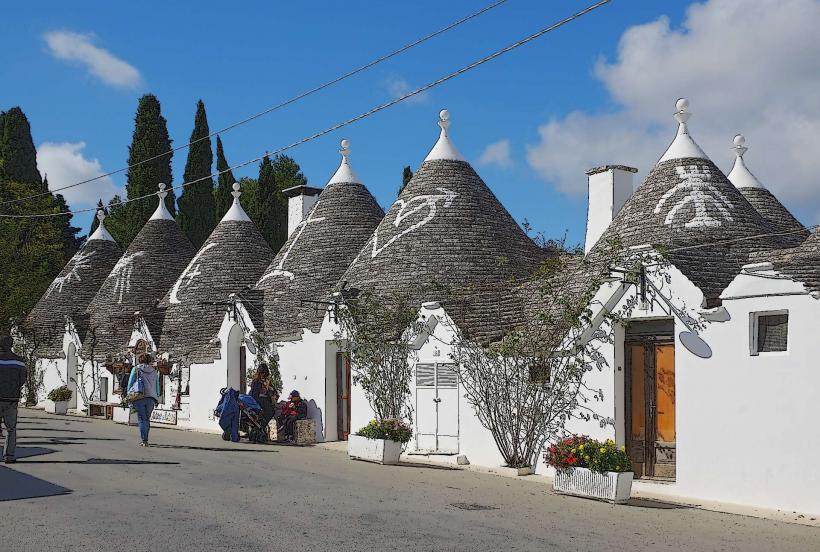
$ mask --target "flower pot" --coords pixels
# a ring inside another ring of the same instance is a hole
[[[348,450],[350,458],[380,463],[381,464],[398,464],[402,449],[402,443],[396,441],[380,439],[371,439],[355,435],[350,435],[348,442]]]
[[[45,412],[53,414],[63,415],[67,414],[68,407],[69,401],[52,401],[46,398],[45,405]]]
[[[598,473],[585,468],[575,468],[567,472],[557,472],[553,481],[553,487],[556,492],[570,495],[609,501],[616,504],[626,503],[630,497],[633,472],[614,472]]]
[[[138,417],[136,412],[129,407],[114,406],[113,409],[113,413],[112,420],[116,423],[131,425],[136,425],[138,422]]]

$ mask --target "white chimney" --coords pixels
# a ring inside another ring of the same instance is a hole
[[[607,165],[591,169],[586,172],[588,176],[588,214],[585,245],[585,253],[588,253],[606,230],[614,218],[629,198],[633,192],[633,176],[637,169],[621,165]]]
[[[289,237],[299,224],[308,214],[310,210],[316,203],[322,190],[304,185],[299,185],[281,191],[288,199],[288,235]]]

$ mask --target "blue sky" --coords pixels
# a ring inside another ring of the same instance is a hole
[[[278,102],[478,9],[488,2],[418,0],[412,3],[334,2],[290,3],[248,1],[237,4],[164,2],[16,2],[6,7],[0,25],[0,48],[7,53],[0,67],[0,110],[20,104],[31,121],[36,146],[66,151],[107,172],[125,165],[138,96],[149,91],[159,97],[175,146],[189,139],[197,99],[205,102],[211,129],[219,128]],[[452,114],[452,139],[518,221],[529,220],[534,228],[556,237],[567,231],[571,243],[583,240],[586,206],[584,170],[598,163],[619,162],[643,165],[660,156],[675,131],[671,115],[676,98],[693,90],[693,132],[717,114],[700,111],[696,99],[712,107],[712,96],[691,85],[682,85],[680,93],[659,89],[650,102],[658,118],[635,115],[634,96],[620,96],[617,82],[632,58],[618,63],[618,43],[630,28],[641,27],[654,56],[663,61],[667,45],[697,29],[682,29],[689,1],[616,0],[596,12],[428,93],[424,98],[394,108],[289,152],[299,163],[312,185],[323,186],[338,164],[338,142],[343,136],[352,140],[351,164],[384,207],[393,203],[404,165],[418,166],[437,137],[437,112],[446,106]],[[222,135],[229,163],[236,163],[272,150],[386,101],[398,88],[419,86],[584,7],[588,2],[514,0],[451,32],[315,96]],[[136,76],[125,67],[104,79],[94,75],[85,64],[59,59],[47,45],[46,35],[57,31],[89,35],[84,40],[137,70]],[[82,186],[82,194],[69,197],[75,207],[86,206],[113,188],[100,183]],[[711,129],[727,144],[713,159],[723,168],[731,165],[729,128]],[[806,222],[814,222],[820,208],[811,203],[796,211]],[[180,183],[186,151],[174,155],[174,184]],[[48,177],[54,187],[73,174],[57,166]],[[505,145],[497,145],[485,164],[479,162],[489,144],[509,143],[509,161],[504,154]],[[256,167],[238,171],[238,176],[256,176]],[[113,185],[124,186],[124,174],[113,176]],[[74,219],[87,229],[90,214]],[[598,129],[608,134],[607,144],[601,147]],[[712,0],[706,4],[733,4],[733,0]],[[714,6],[711,18],[724,17]],[[631,130],[618,137],[619,126]]]

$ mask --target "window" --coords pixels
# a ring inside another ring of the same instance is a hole
[[[108,377],[99,377],[99,400],[102,402],[108,402]]]
[[[774,311],[770,312],[765,312],[751,313],[751,345],[750,349],[753,357],[762,353],[777,352],[783,352],[787,351],[788,341],[788,311]]]

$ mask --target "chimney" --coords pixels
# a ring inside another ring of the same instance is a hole
[[[295,229],[306,216],[318,200],[321,189],[303,185],[299,185],[281,191],[288,199],[288,236],[290,236]]]
[[[585,245],[585,253],[589,252],[602,235],[633,192],[633,176],[637,169],[622,165],[607,165],[591,169],[586,172],[588,176],[588,214]]]

